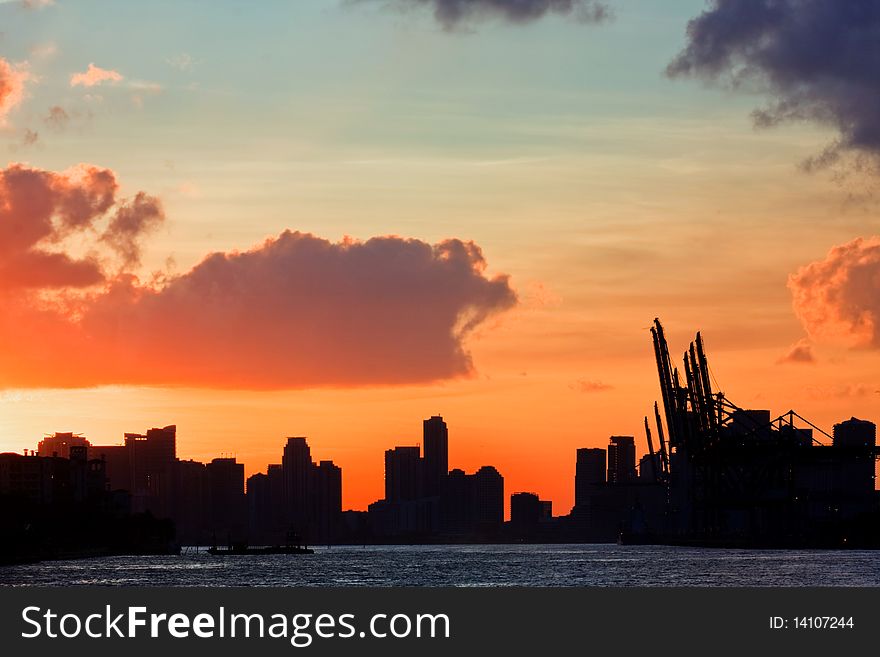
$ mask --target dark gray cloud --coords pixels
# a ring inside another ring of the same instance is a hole
[[[424,7],[433,10],[434,17],[446,29],[454,29],[478,20],[489,19],[499,19],[514,23],[527,23],[540,19],[549,14],[554,14],[575,19],[582,22],[601,22],[611,17],[611,12],[606,4],[597,0],[353,0],[357,3],[370,2],[383,2],[387,5],[404,9]]]
[[[820,165],[832,162],[845,150],[880,157],[880,3],[875,0],[711,0],[709,8],[687,25],[687,47],[668,65],[667,72],[671,77],[692,76],[733,88],[747,89],[768,96],[768,104],[752,113],[756,124],[763,127],[790,121],[808,121],[834,127],[839,138],[811,163]]]

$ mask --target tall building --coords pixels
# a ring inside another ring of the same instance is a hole
[[[492,466],[483,466],[472,476],[473,496],[472,506],[473,520],[478,529],[490,531],[498,528],[504,521],[504,481],[502,475]]]
[[[439,496],[441,488],[441,483],[448,473],[448,430],[446,424],[441,416],[434,416],[423,421],[424,478],[424,496],[428,497]]]
[[[173,506],[174,469],[176,458],[176,425],[171,425],[163,428],[152,428],[143,434],[125,433],[124,438],[128,454],[130,478],[129,482],[132,501],[133,511],[149,511],[158,518],[170,517]]]
[[[423,470],[419,447],[400,446],[385,451],[385,500],[389,502],[399,502],[420,499],[423,495]]]
[[[206,467],[204,463],[192,460],[179,460],[176,462],[174,491],[175,501],[171,516],[175,524],[178,541],[183,545],[203,545],[212,541],[210,522],[210,494],[207,481]]]
[[[636,452],[634,436],[611,436],[607,452],[607,482],[611,484],[628,483],[636,480]]]
[[[311,505],[310,495],[312,466],[310,450],[305,437],[289,437],[284,448],[282,461],[284,505],[286,513],[287,530],[291,530],[303,537],[308,535]]]
[[[215,458],[205,467],[210,501],[210,510],[207,515],[210,523],[209,528],[219,544],[235,541],[242,541],[246,539],[245,521],[244,466],[233,458]]]
[[[313,543],[330,543],[338,533],[342,510],[342,470],[331,461],[323,460],[313,467],[313,513],[314,519],[311,539]]]
[[[575,483],[575,506],[582,506],[587,503],[590,493],[590,487],[599,484],[604,484],[606,480],[606,451],[600,448],[578,448],[577,453]]]
[[[462,469],[453,469],[444,480],[441,492],[439,510],[439,524],[442,531],[455,534],[472,534],[493,535],[500,529],[504,519],[504,481],[502,476],[493,466],[483,466],[476,473],[468,475]]]
[[[270,533],[272,506],[269,478],[267,473],[258,473],[246,478],[246,497],[248,509],[248,540],[251,545],[275,544],[274,540],[266,540]]]

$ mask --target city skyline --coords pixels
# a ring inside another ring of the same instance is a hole
[[[318,0],[250,6],[171,2],[118,6],[89,0],[0,3],[0,145],[7,155],[0,172],[0,299],[0,451],[19,451],[44,432],[76,431],[105,444],[135,427],[174,422],[180,429],[180,453],[199,461],[234,453],[249,476],[277,462],[277,438],[305,435],[318,462],[332,458],[345,471],[344,506],[363,509],[383,495],[381,453],[390,445],[416,443],[412,419],[439,412],[454,426],[448,461],[470,474],[491,461],[514,491],[535,491],[558,509],[574,505],[575,450],[631,434],[644,452],[642,420],[657,392],[646,333],[651,317],[665,316],[670,342],[683,342],[694,326],[709,335],[714,375],[743,407],[802,410],[825,430],[851,415],[876,421],[880,398],[877,281],[878,243],[873,113],[859,110],[877,95],[871,34],[877,15],[854,17],[835,3],[782,1],[774,22],[750,21],[748,39],[777,49],[757,52],[741,46],[718,2],[575,2],[584,12],[477,1],[459,15],[442,11],[446,3]],[[826,27],[855,49],[825,49]],[[822,62],[804,62],[797,43],[815,44]]]

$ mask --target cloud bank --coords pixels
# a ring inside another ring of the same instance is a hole
[[[14,166],[4,171],[0,195],[0,257],[0,298],[5,306],[0,322],[0,387],[76,387],[109,384],[153,384],[248,389],[265,389],[417,383],[466,376],[473,372],[473,362],[464,342],[480,324],[517,303],[507,275],[487,276],[485,259],[478,245],[452,238],[434,245],[394,236],[333,242],[308,234],[287,231],[244,252],[211,253],[187,273],[144,284],[131,271],[139,259],[139,240],[162,220],[159,201],[140,192],[131,200],[117,200],[117,180],[112,171],[84,165],[60,174]],[[114,274],[97,254],[75,257],[57,247],[71,234],[94,237],[92,247],[108,249],[122,264]]]
[[[880,155],[880,5],[874,0],[712,0],[710,8],[689,23],[687,30],[688,46],[667,66],[669,76],[693,76],[734,88],[745,88],[767,96],[770,103],[752,113],[757,126],[770,126],[789,121],[806,121],[833,127],[838,132],[838,139],[810,164],[819,165],[831,163],[843,152],[851,151],[875,157]]]
[[[436,20],[448,31],[478,20],[489,19],[498,19],[513,23],[523,24],[535,21],[551,14],[572,18],[579,21],[595,23],[610,19],[611,13],[607,5],[596,0],[391,0],[384,3],[390,6],[403,9],[427,7],[431,9]],[[358,2],[374,2],[377,0],[354,0]]]
[[[789,277],[788,284],[793,296],[794,310],[808,333],[812,338],[839,341],[854,347],[876,349],[880,348],[880,235],[868,238],[859,238],[831,249],[824,259],[808,264]]]

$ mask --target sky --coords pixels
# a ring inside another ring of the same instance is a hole
[[[642,421],[659,395],[649,330],[653,317],[662,318],[675,355],[701,330],[717,385],[738,405],[781,413],[793,408],[825,430],[851,416],[880,421],[880,245],[876,188],[880,142],[880,72],[860,41],[880,19],[871,3],[610,0],[606,2],[512,3],[505,0],[306,0],[262,3],[189,1],[134,3],[35,0],[0,4],[0,209],[0,451],[31,450],[45,433],[74,430],[97,444],[119,444],[124,433],[177,423],[179,457],[203,460],[234,454],[251,474],[280,461],[285,436],[307,435],[314,459],[332,459],[343,468],[344,508],[362,509],[383,495],[383,450],[420,441],[421,419],[441,413],[450,428],[450,465],[470,471],[494,464],[505,478],[505,492],[535,491],[565,514],[573,503],[576,448],[607,445],[609,435],[636,435],[640,453],[646,451]]]

